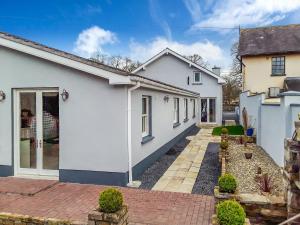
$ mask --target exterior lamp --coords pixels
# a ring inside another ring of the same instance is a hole
[[[62,100],[65,101],[69,98],[69,94],[64,88],[63,91],[61,94]]]
[[[167,94],[166,96],[164,96],[163,100],[165,101],[163,102],[168,102],[169,100],[169,96]]]
[[[0,102],[4,101],[6,99],[6,95],[1,89],[0,94]]]

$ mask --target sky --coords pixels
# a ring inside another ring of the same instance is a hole
[[[239,27],[248,28],[260,26],[281,25],[300,23],[300,0],[53,0],[49,1],[43,0],[1,0],[0,9],[0,31],[6,32],[84,57],[89,58],[98,53],[109,55],[122,55],[143,62],[167,47],[183,55],[199,54],[207,61],[209,67],[220,66],[225,74],[230,68],[232,60],[230,51],[232,44],[239,40]]]

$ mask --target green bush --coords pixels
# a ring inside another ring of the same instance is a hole
[[[112,213],[116,212],[121,209],[121,208],[123,204],[123,197],[121,192],[113,188],[111,188],[104,190],[101,194],[100,192],[99,201],[99,205],[100,211],[107,213]]]
[[[233,175],[229,174],[224,174],[226,175],[221,176],[218,181],[219,188],[220,192],[233,193],[234,193],[237,187],[237,183],[235,177]]]
[[[217,207],[216,212],[217,210],[217,217],[220,224],[221,225],[244,225],[246,215],[244,210],[241,205],[237,202],[233,200],[227,200],[218,204]]]
[[[220,147],[223,149],[227,149],[229,146],[228,141],[222,140],[220,144]]]
[[[221,134],[225,134],[224,135],[228,134],[228,129],[224,127],[221,129]]]

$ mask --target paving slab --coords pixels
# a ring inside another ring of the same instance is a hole
[[[58,183],[58,181],[52,180],[46,180],[30,179],[20,178],[16,179],[12,177],[8,177],[0,179],[0,193],[20,194],[23,195],[33,195],[54,185]]]
[[[187,137],[190,142],[158,181],[153,187],[152,190],[166,191],[187,193],[191,193],[200,169],[207,147],[210,142],[220,142],[221,138],[217,136],[212,136],[212,132],[213,128],[209,127],[203,127],[196,135]],[[184,179],[188,177],[188,180]]]

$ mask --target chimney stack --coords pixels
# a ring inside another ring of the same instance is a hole
[[[212,69],[212,72],[219,76],[220,76],[221,70],[221,68],[216,66],[215,65]]]

